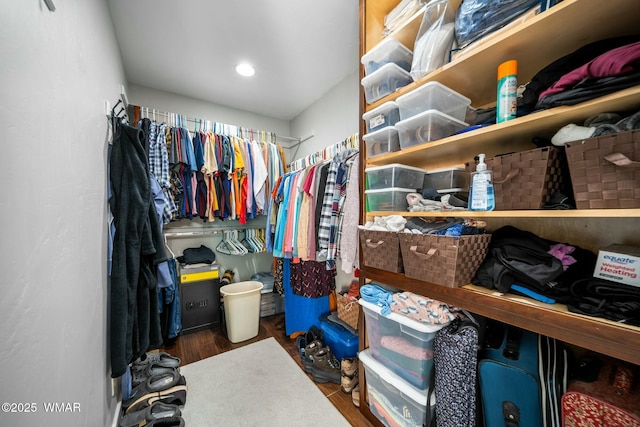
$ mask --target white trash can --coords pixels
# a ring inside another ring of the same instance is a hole
[[[259,329],[261,291],[263,287],[263,283],[256,281],[245,281],[234,283],[220,287],[220,293],[223,299],[225,318],[228,339],[233,343],[244,341],[253,338],[258,335]]]

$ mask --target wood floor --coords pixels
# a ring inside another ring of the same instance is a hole
[[[184,365],[203,359],[271,337],[275,338],[280,344],[291,356],[301,369],[303,369],[294,339],[289,338],[285,333],[284,314],[279,314],[261,318],[258,336],[250,340],[234,344],[227,339],[225,328],[221,326],[179,336],[171,346],[165,346],[162,350],[180,358]],[[353,403],[351,395],[343,392],[338,384],[327,383],[325,384],[317,384],[318,387],[353,426],[364,427],[369,427],[373,426]]]

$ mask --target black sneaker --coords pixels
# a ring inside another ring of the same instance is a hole
[[[164,418],[178,417],[181,416],[181,412],[178,406],[166,404],[159,401],[152,403],[149,407],[130,413],[121,418],[118,424],[118,427],[137,427],[143,423],[143,425],[148,425],[152,421]]]
[[[132,390],[131,397],[127,400],[123,402],[123,409],[125,414],[127,414],[138,411],[147,407],[158,401],[167,404],[172,404],[182,406],[186,403],[186,395],[187,389],[185,377],[173,371],[152,376]]]
[[[135,361],[131,364],[131,371],[143,371],[147,369],[150,365],[154,365],[166,367],[171,368],[179,368],[181,361],[180,359],[165,352],[149,352],[144,355],[144,358],[141,358]]]
[[[166,418],[155,420],[150,423],[146,424],[146,427],[185,427],[185,423],[183,418],[179,416],[175,417]]]
[[[173,372],[180,373],[179,368],[175,367],[166,367],[161,364],[152,363],[149,365],[147,365],[145,369],[139,367],[138,370],[131,369],[131,375],[132,389],[143,383],[149,378],[154,375],[165,373]]]
[[[311,373],[315,382],[318,383],[322,383],[331,382],[337,384],[341,384],[341,370],[340,363],[332,353],[329,347],[325,347],[313,355],[312,369]]]

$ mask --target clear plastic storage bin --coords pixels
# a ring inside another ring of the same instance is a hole
[[[388,188],[384,189],[380,189],[366,190],[365,193],[368,212],[377,211],[408,211],[408,203],[406,199],[407,194],[415,192],[415,189],[401,188]]]
[[[365,168],[367,189],[378,189],[394,187],[418,189],[422,187],[427,170],[400,164],[390,164],[384,166]]]
[[[395,101],[389,101],[363,114],[361,119],[365,120],[367,132],[372,132],[388,126],[392,126],[399,121],[399,107]]]
[[[427,390],[419,390],[404,381],[375,359],[368,348],[359,353],[359,359],[363,364],[365,375],[370,411],[386,426],[405,426],[409,427],[431,425],[435,412],[436,397],[434,392],[429,399]]]
[[[364,66],[365,71],[365,75],[370,75],[388,63],[394,63],[410,73],[413,56],[413,52],[393,37],[387,37],[380,42],[368,52],[361,57],[361,62]]]
[[[370,157],[374,157],[391,152],[399,151],[400,149],[399,138],[397,130],[394,126],[389,126],[371,133],[367,133],[361,137],[365,141],[367,156]]]
[[[396,128],[398,132],[401,150],[417,145],[429,142],[450,136],[468,126],[468,124],[445,114],[437,110],[431,109],[396,123]]]
[[[441,191],[456,191],[467,190],[469,187],[469,173],[463,168],[445,168],[447,169],[432,170],[425,174],[422,187],[434,189]]]
[[[430,382],[430,378],[433,373],[433,340],[436,334],[444,325],[430,325],[419,322],[408,317],[393,312],[386,316],[381,315],[381,308],[360,298],[359,303],[363,306],[366,322],[367,336],[372,357],[381,363],[413,386],[419,389],[426,389]]]
[[[436,81],[431,81],[415,89],[408,93],[398,97],[396,101],[399,107],[400,120],[404,120],[427,110],[434,109],[439,111],[463,122],[466,117],[467,109],[470,105],[470,99],[447,87]]]
[[[409,73],[394,63],[387,63],[373,73],[364,77],[360,82],[364,89],[366,102],[370,104],[386,96],[407,85],[413,81]]]

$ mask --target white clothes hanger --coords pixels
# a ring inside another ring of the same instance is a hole
[[[242,254],[240,255],[244,255],[248,253],[248,249],[238,240],[239,234],[238,230],[234,230],[230,231],[230,241],[233,246],[237,248],[237,250]]]
[[[175,255],[169,246],[168,243],[166,235],[163,235],[164,239],[164,243],[166,248],[171,255],[172,259],[176,259],[176,257]]]

